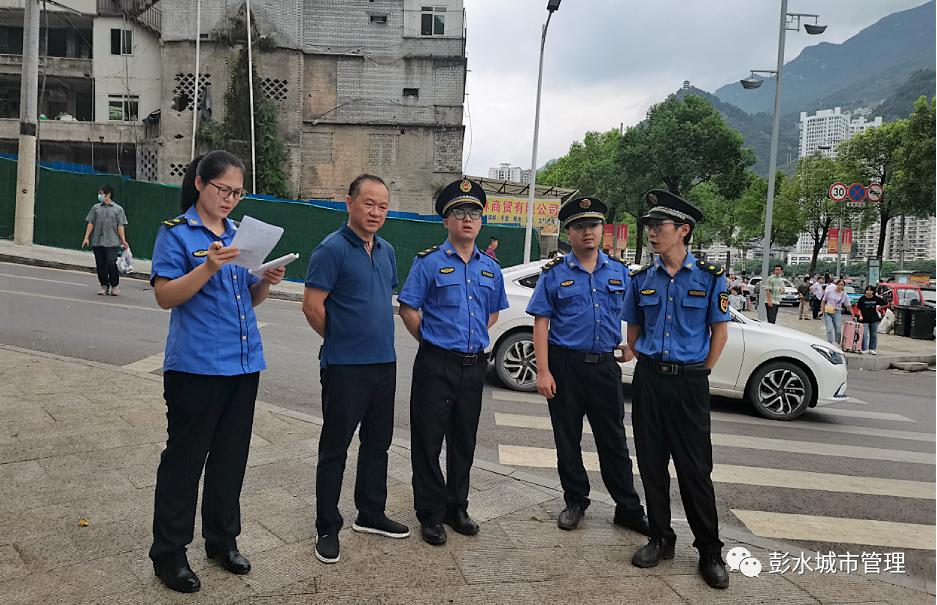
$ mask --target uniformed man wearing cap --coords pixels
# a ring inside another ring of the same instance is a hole
[[[408,330],[420,344],[413,368],[410,410],[414,505],[424,541],[434,545],[446,544],[446,535],[442,522],[463,535],[475,535],[480,527],[468,514],[469,474],[473,461],[487,361],[484,352],[489,343],[488,330],[508,304],[500,267],[495,260],[481,253],[474,243],[481,227],[486,197],[480,185],[469,179],[450,183],[436,198],[436,212],[441,215],[448,234],[447,240],[418,254],[398,298],[401,316]],[[444,479],[439,462],[443,437],[446,442],[447,473]]]
[[[559,212],[559,218],[567,233],[572,252],[546,264],[527,307],[527,313],[535,317],[534,342],[537,366],[537,386],[540,394],[547,398],[557,451],[558,469],[566,506],[558,518],[558,527],[567,530],[575,530],[589,505],[589,480],[583,465],[581,443],[584,415],[588,417],[597,447],[603,481],[616,504],[614,523],[647,535],[647,519],[633,484],[633,473],[624,430],[624,404],[621,386],[621,370],[617,362],[631,360],[631,352],[622,344],[620,313],[628,280],[628,270],[622,263],[599,250],[607,206],[598,198],[578,198],[565,203]]]
[[[634,439],[649,515],[650,541],[631,558],[634,566],[648,568],[674,556],[675,533],[670,525],[669,460],[673,457],[683,505],[700,555],[699,570],[707,583],[714,588],[727,588],[729,580],[721,552],[713,484],[710,476],[713,468],[710,429],[709,375],[726,343],[729,318],[727,284],[722,267],[697,260],[687,248],[694,225],[703,218],[701,211],[668,191],[652,190],[645,196],[651,210],[641,218],[651,247],[657,254],[652,263],[632,273],[621,316],[627,323],[627,340],[638,359],[632,383]]]

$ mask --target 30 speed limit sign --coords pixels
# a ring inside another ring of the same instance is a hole
[[[835,182],[830,186],[828,194],[830,199],[838,202],[843,201],[846,197],[848,192],[847,188],[843,183],[839,182]]]
[[[877,183],[873,183],[868,186],[866,195],[869,201],[875,203],[880,202],[883,196],[883,188],[881,184]]]

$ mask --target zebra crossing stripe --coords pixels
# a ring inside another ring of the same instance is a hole
[[[891,461],[935,465],[935,456],[931,453],[869,447],[789,440],[730,434],[712,433],[711,438],[713,446],[718,446],[803,454],[806,453],[812,456],[823,456]],[[530,416],[500,413],[495,413],[495,425],[546,430],[552,430],[550,419],[546,417]],[[583,428],[583,432],[591,434],[591,428],[586,420]],[[632,426],[625,426],[628,437],[633,438]]]
[[[714,482],[795,489],[934,500],[937,486],[933,483],[871,477],[853,476],[805,471],[731,465],[715,464],[712,476]],[[500,463],[509,466],[541,468],[557,468],[556,449],[502,444],[498,446]],[[594,452],[582,452],[584,467],[589,471],[599,471],[598,455]],[[671,463],[670,472],[672,477],[676,477],[675,470]]]
[[[875,520],[831,517],[746,510],[730,509],[754,535],[763,537],[792,540],[808,540],[812,542],[822,542],[869,545],[905,549],[935,550],[934,526],[930,525],[890,522]]]

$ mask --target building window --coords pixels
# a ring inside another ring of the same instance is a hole
[[[111,121],[138,121],[138,96],[133,95],[119,96],[112,95],[108,97],[108,119]]]
[[[403,88],[403,97],[419,98],[419,88]]]
[[[133,30],[111,29],[111,55],[133,55]]]
[[[423,6],[421,10],[421,35],[428,36],[440,35],[445,35],[445,19],[446,7],[432,6]]]
[[[385,25],[387,24],[387,15],[373,14],[369,16],[370,23],[374,24]]]

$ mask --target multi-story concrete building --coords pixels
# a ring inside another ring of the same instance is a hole
[[[843,112],[839,106],[834,108],[818,110],[814,115],[808,116],[806,112],[800,112],[800,134],[799,157],[803,157],[819,152],[826,157],[836,157],[838,144],[870,128],[881,126],[883,120],[879,115],[872,120],[867,120],[864,114],[855,116],[848,112]]]
[[[495,180],[508,181],[526,184],[530,182],[531,171],[528,169],[522,169],[509,163],[500,163],[498,167],[489,168],[488,178]]]
[[[138,148],[154,132],[141,121],[159,108],[161,75],[159,37],[161,14],[157,1],[62,0],[46,5],[46,13],[40,16],[39,132],[40,159],[45,162],[64,162],[89,165],[99,170],[138,176]],[[22,69],[24,13],[24,0],[0,0],[0,152],[17,153]]]
[[[888,221],[885,234],[885,244],[883,250],[883,260],[890,261],[898,261],[903,254],[905,260],[929,260],[937,257],[937,244],[934,239],[937,234],[934,217],[922,218],[908,217],[904,219],[902,235],[902,217],[894,217]],[[880,223],[876,221],[864,230],[855,234],[856,249],[856,256],[863,258],[875,256],[877,252],[880,233]]]
[[[251,3],[256,38],[265,40],[253,48],[260,94],[275,102],[279,111],[279,130],[287,152],[287,176],[292,195],[303,198],[344,199],[350,180],[365,170],[388,180],[392,209],[431,214],[434,194],[439,187],[462,175],[463,109],[466,68],[464,13],[461,0],[434,0],[431,6],[412,0],[256,0]],[[178,182],[189,160],[193,106],[173,107],[175,98],[193,98],[196,81],[194,70],[196,26],[195,3],[187,0],[163,0],[162,94],[159,175],[163,182]],[[224,95],[239,48],[232,48],[224,31],[237,21],[244,2],[232,0],[202,0],[199,89],[202,97],[210,96],[214,119],[224,116]]]

